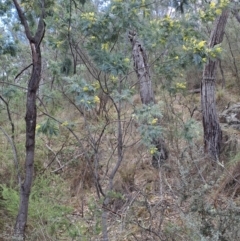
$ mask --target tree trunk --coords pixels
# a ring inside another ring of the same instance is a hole
[[[147,57],[145,50],[142,45],[137,39],[137,34],[134,32],[130,31],[128,36],[130,41],[132,45],[132,53],[134,64],[134,68],[138,78],[140,90],[140,95],[142,103],[142,104],[147,105],[154,104],[155,100],[150,73],[148,64]],[[152,144],[157,148],[158,152],[157,154],[153,155],[152,159],[152,163],[153,167],[157,169],[160,168],[160,167],[164,160],[168,159],[168,151],[165,145],[164,139],[162,137],[158,137],[157,139],[152,140]]]
[[[147,61],[147,56],[144,49],[142,45],[137,39],[137,34],[134,32],[129,32],[129,38],[132,44],[132,52],[134,63],[134,68],[137,74],[137,75],[139,82],[140,90],[140,94],[141,100],[143,104],[147,105],[151,103],[155,103],[154,92],[153,94],[152,84],[150,76],[149,67]]]
[[[17,0],[13,0],[15,6],[22,24],[25,28],[25,32],[30,44],[32,55],[32,71],[28,86],[26,106],[26,115],[25,119],[26,123],[26,147],[25,170],[25,175],[24,182],[20,184],[20,202],[18,214],[15,225],[14,230],[14,235],[13,240],[25,240],[25,229],[27,221],[28,211],[29,197],[31,189],[32,181],[33,181],[34,163],[35,137],[35,131],[37,115],[36,104],[37,91],[38,91],[40,79],[41,79],[41,72],[42,66],[40,45],[45,33],[44,14],[44,0],[42,3],[42,15],[38,23],[38,27],[35,36],[31,35],[27,20]]]
[[[201,87],[201,100],[203,115],[204,140],[205,153],[209,154],[213,159],[218,160],[220,152],[220,148],[222,139],[222,132],[219,123],[216,109],[215,94],[215,84],[217,64],[217,60],[208,59],[207,63],[204,67],[202,80]],[[216,45],[221,43],[223,39],[225,26],[226,26],[228,15],[228,10],[224,10],[221,15],[217,18],[210,36],[209,47],[212,48]]]

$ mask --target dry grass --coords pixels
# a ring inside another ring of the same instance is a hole
[[[195,107],[199,108],[199,98],[194,95],[184,97],[179,94],[175,99],[166,96],[162,124],[165,128],[165,133],[170,154],[169,158],[160,170],[154,169],[151,164],[151,156],[144,144],[139,141],[140,137],[137,129],[137,125],[129,122],[132,110],[128,109],[123,115],[124,154],[122,163],[114,180],[112,199],[108,207],[109,238],[114,241],[159,240],[199,240],[191,238],[196,233],[205,237],[200,227],[204,226],[201,220],[203,212],[209,207],[215,208],[213,200],[217,200],[217,203],[225,203],[229,198],[234,202],[239,203],[239,177],[240,167],[238,159],[234,159],[235,163],[229,163],[222,176],[222,169],[214,164],[203,155],[202,142],[202,137],[201,133],[193,139],[191,144],[178,135],[185,121],[192,117],[201,124],[201,116],[197,116],[197,111],[193,112]],[[106,126],[104,118],[100,116],[88,115],[84,117],[72,107],[68,105],[68,110],[61,112],[58,119],[65,120],[75,123],[74,131],[84,145],[77,145],[76,139],[64,128],[60,126],[60,136],[52,139],[51,146],[54,152],[58,154],[59,160],[62,165],[69,162],[58,174],[63,175],[71,192],[71,196],[67,197],[72,207],[74,207],[74,212],[71,218],[75,223],[86,227],[84,235],[92,238],[88,240],[101,240],[101,230],[97,230],[101,223],[102,201],[96,194],[96,182],[93,173],[96,169],[98,176],[98,181],[105,193],[108,187],[109,174],[117,161],[117,128],[116,115],[112,109],[107,115],[112,118]],[[51,161],[54,155],[42,152],[37,155],[42,163]],[[0,172],[0,177],[3,181],[9,170],[7,164],[1,161]],[[218,97],[220,108],[227,99],[219,92]],[[205,213],[206,219],[211,219],[215,225],[219,219],[215,219],[209,214]],[[51,166],[52,170],[58,169],[58,164],[55,160]],[[98,148],[96,152],[97,141],[105,127]],[[39,148],[43,147],[47,139],[43,139],[39,144]],[[3,139],[2,150],[6,150],[7,144]],[[138,105],[140,99],[136,98],[133,103]],[[63,149],[58,153],[62,146],[65,141]],[[216,230],[215,226],[211,230]]]

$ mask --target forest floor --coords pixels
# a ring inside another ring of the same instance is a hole
[[[35,170],[36,178],[45,172],[46,183],[42,180],[40,185],[38,180],[35,185],[44,187],[42,192],[35,197],[42,199],[44,208],[49,205],[50,209],[43,211],[51,213],[51,205],[57,204],[70,206],[71,210],[65,217],[75,231],[68,232],[67,222],[61,227],[61,217],[53,221],[46,215],[39,219],[36,213],[37,207],[33,208],[35,214],[31,213],[27,230],[28,234],[28,240],[82,240],[93,241],[102,240],[102,212],[107,210],[108,216],[107,224],[109,240],[113,241],[182,240],[186,241],[209,240],[240,240],[240,232],[237,227],[240,220],[239,210],[240,198],[239,194],[240,188],[239,181],[240,161],[238,153],[239,141],[238,131],[227,129],[224,133],[234,138],[235,147],[229,145],[221,155],[220,163],[214,162],[204,154],[203,145],[203,136],[201,128],[201,120],[200,99],[196,94],[190,95],[177,95],[162,104],[162,116],[161,124],[164,129],[164,138],[169,151],[169,159],[157,170],[151,165],[152,157],[147,147],[141,142],[137,122],[131,117],[132,111],[127,110],[122,115],[122,123],[124,144],[122,162],[114,178],[113,189],[110,194],[110,201],[107,206],[103,205],[104,197],[99,193],[98,184],[104,192],[108,189],[110,173],[114,168],[119,156],[117,152],[118,147],[116,114],[109,112],[109,120],[92,115],[81,117],[77,111],[69,106],[59,115],[59,119],[74,123],[74,133],[80,138],[80,144],[68,131],[63,124],[59,126],[60,135],[52,138],[37,134]],[[4,206],[0,213],[4,233],[10,234],[17,207]],[[16,184],[15,173],[11,163],[1,161],[0,170],[1,183],[10,186]],[[216,96],[219,111],[225,109],[226,103],[239,101],[237,95],[223,95],[220,89]],[[21,163],[24,162],[24,123],[19,121],[17,127],[20,133],[16,139]],[[11,148],[2,135],[1,155],[3,160],[11,159]],[[40,205],[33,196],[32,203],[36,206]],[[18,201],[17,196],[14,204],[10,204],[16,206]],[[30,230],[35,230],[34,236]],[[40,116],[39,121],[44,118]]]

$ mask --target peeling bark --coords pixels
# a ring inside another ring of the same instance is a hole
[[[218,61],[209,59],[207,63],[204,67],[202,80],[201,85],[201,100],[203,115],[204,140],[205,153],[210,155],[213,159],[218,160],[219,157],[222,138],[222,132],[220,127],[217,113],[216,109],[215,92],[215,88],[216,72]],[[212,48],[216,45],[221,43],[223,40],[224,32],[228,17],[228,10],[224,10],[220,16],[216,20],[211,34],[209,43],[209,47]]]
[[[132,47],[132,52],[134,63],[134,68],[136,72],[139,82],[140,90],[140,94],[141,100],[143,104],[147,105],[151,103],[155,103],[154,93],[153,93],[151,77],[150,76],[149,68],[147,60],[147,56],[145,51],[142,45],[138,40],[137,38],[137,34],[134,32],[129,32],[129,40],[131,41]]]
[[[130,41],[132,45],[132,53],[134,64],[134,68],[138,78],[140,89],[140,95],[142,104],[147,105],[149,105],[155,103],[155,99],[152,84],[149,68],[147,57],[145,50],[142,44],[138,41],[136,33],[130,31],[128,35]],[[157,139],[152,140],[152,144],[157,148],[158,152],[157,154],[153,155],[152,160],[152,164],[154,168],[159,169],[162,164],[164,160],[168,159],[168,151],[165,145],[164,139],[162,137],[158,137]]]

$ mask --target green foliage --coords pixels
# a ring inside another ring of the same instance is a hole
[[[112,1],[103,13],[96,13],[95,11],[85,12],[81,14],[81,29],[88,39],[85,45],[90,55],[93,59],[97,65],[99,69],[106,73],[116,75],[127,74],[129,67],[129,61],[125,61],[127,56],[129,57],[129,51],[126,55],[126,51],[123,52],[119,50],[127,40],[124,36],[126,29],[131,28],[138,29],[142,27],[141,23],[141,19],[139,18],[137,10],[140,5],[131,1],[127,2]],[[128,44],[129,48],[130,51],[130,44]]]
[[[8,54],[14,57],[15,56],[16,56],[17,49],[16,47],[16,43],[15,43],[11,41],[5,41],[7,40],[3,41],[5,42],[1,41],[2,39],[0,38],[0,53],[1,55],[6,54]]]
[[[61,73],[65,74],[67,77],[70,73],[72,68],[72,63],[71,59],[67,58],[62,62],[61,71]]]
[[[193,142],[194,138],[198,137],[200,133],[201,129],[198,122],[197,123],[194,119],[191,119],[187,120],[184,124],[183,129],[181,135],[185,140],[191,143]]]
[[[49,65],[49,67],[48,67],[50,71],[53,76],[57,76],[57,78],[60,74],[61,70],[60,64],[56,61],[50,59],[48,63]]]
[[[59,127],[58,123],[55,123],[57,122],[49,118],[47,120],[42,122],[42,123],[37,124],[36,129],[37,133],[41,133],[50,137],[54,135],[57,136],[59,133]]]
[[[81,106],[86,110],[88,111],[96,107],[96,104],[100,103],[100,99],[97,95],[99,87],[100,87],[98,82],[92,83],[92,84],[87,82],[82,78],[77,77],[79,76],[74,76],[71,78],[64,78],[64,79],[68,84],[67,89],[67,93],[72,95],[75,96],[75,101],[77,105]]]
[[[79,0],[79,2],[83,5],[88,1],[86,0]]]
[[[123,101],[129,101],[129,103],[134,92],[134,90],[128,89],[124,89],[123,92],[122,90],[120,94],[117,90],[114,90],[112,94],[112,95],[114,99],[116,102]]]
[[[193,237],[193,240],[202,240],[206,241],[211,240],[215,241],[222,240],[237,240],[239,236],[238,226],[240,222],[240,216],[236,204],[231,201],[233,200],[228,200],[228,206],[223,208],[216,208],[205,200],[204,197],[207,191],[213,188],[205,184],[200,187],[199,189],[192,193],[191,200],[191,211],[186,215],[181,215],[181,218],[185,226],[188,231],[188,237]]]
[[[221,15],[222,11],[230,4],[230,1],[228,0],[221,0],[217,1],[217,3],[213,1],[208,4],[205,5],[205,9],[204,10],[200,9],[199,12],[199,16],[200,14],[201,21],[206,22],[211,22],[215,20],[217,16]]]
[[[160,123],[168,128],[171,157],[168,171],[163,170],[160,182],[145,166],[145,149],[135,151],[131,144],[137,142],[128,122],[129,113],[133,112],[131,104],[121,105],[121,114],[124,156],[126,163],[132,162],[137,171],[136,180],[132,180],[130,169],[124,173],[139,194],[132,199],[129,194],[129,209],[122,210],[121,220],[113,214],[108,227],[109,235],[113,230],[115,237],[109,237],[110,241],[116,239],[116,230],[128,233],[123,237],[119,236],[119,240],[132,240],[131,232],[140,240],[147,240],[142,235],[149,235],[152,240],[157,240],[153,233],[161,233],[162,239],[171,240],[176,239],[176,232],[178,240],[211,240],[206,236],[213,233],[211,241],[221,239],[217,227],[205,225],[205,218],[215,224],[220,220],[212,217],[207,206],[199,207],[186,213],[182,223],[171,218],[178,213],[173,195],[169,203],[165,205],[165,195],[161,195],[162,202],[153,200],[159,196],[158,190],[164,193],[165,188],[157,188],[158,182],[163,186],[176,178],[176,187],[170,184],[177,197],[181,196],[183,188],[187,196],[194,197],[191,184],[199,181],[194,174],[198,172],[191,164],[201,165],[199,159],[200,151],[194,149],[195,138],[199,136],[200,130],[199,124],[192,119],[186,120],[184,110],[193,103],[182,103],[183,98],[188,92],[189,81],[186,70],[192,69],[200,71],[208,59],[215,60],[221,57],[224,51],[226,44],[209,49],[207,45],[209,37],[208,30],[212,28],[213,22],[227,4],[227,0],[212,1],[210,4],[193,0],[154,1],[148,0],[134,0],[90,1],[80,0],[68,1],[64,0],[58,1],[50,0],[45,2],[46,10],[46,30],[42,52],[43,59],[42,83],[39,93],[41,104],[38,108],[58,119],[63,117],[62,125],[52,119],[43,119],[39,116],[40,120],[36,127],[37,133],[51,137],[58,136],[51,143],[53,150],[63,148],[59,153],[59,162],[67,167],[61,173],[37,177],[51,154],[45,147],[45,138],[36,138],[36,153],[34,166],[36,179],[32,188],[30,199],[28,230],[32,232],[30,240],[82,240],[99,239],[102,234],[101,220],[102,210],[102,199],[96,201],[90,188],[84,195],[81,210],[84,216],[71,215],[72,209],[68,207],[67,202],[74,203],[75,210],[79,211],[79,197],[69,197],[66,176],[74,178],[72,170],[79,161],[83,165],[82,155],[92,155],[93,149],[100,152],[94,160],[94,169],[99,175],[99,183],[104,190],[106,183],[104,177],[110,173],[116,153],[115,147],[119,144],[116,140],[116,109],[111,107],[118,102],[128,103],[135,91],[132,87],[138,84],[131,59],[131,44],[126,36],[129,30],[135,30],[148,55],[151,76],[154,81],[154,91],[157,98],[163,94],[167,109],[162,120],[161,105],[144,106],[136,110],[132,117],[138,122],[138,130],[151,155],[159,157],[156,140],[165,132]],[[24,166],[25,152],[25,125],[24,120],[25,106],[23,102],[26,92],[8,84],[13,83],[25,88],[31,69],[24,70],[18,78],[14,79],[31,61],[29,45],[22,36],[23,29],[12,8],[12,1],[6,0],[0,2],[0,13],[4,25],[3,29],[8,35],[0,34],[1,74],[2,82],[7,82],[1,85],[1,95],[8,101],[15,127],[15,138],[20,164]],[[12,154],[8,144],[4,140],[1,150],[2,163],[0,169],[1,178],[4,182],[0,188],[0,206],[11,220],[10,226],[16,216],[19,203],[19,193],[13,188],[15,184],[15,171],[11,165]],[[27,18],[31,31],[35,31],[41,10],[38,0],[19,0]],[[151,215],[151,223],[148,218],[133,220],[135,213],[129,213],[132,204],[138,208],[142,201]],[[88,130],[83,129],[83,114],[79,117],[73,107],[82,113],[86,110],[90,111],[97,107],[102,108],[104,115],[94,118],[88,112],[85,117]],[[6,130],[10,130],[5,105],[1,105],[1,125],[6,125]],[[227,209],[224,221],[225,227],[232,228],[227,223],[237,224],[238,217],[231,219]],[[87,182],[88,174],[92,182],[92,171],[82,168],[81,182]],[[82,143],[83,149],[66,129],[74,127],[72,123],[76,123],[76,127],[73,131]],[[122,193],[105,191],[110,199],[123,199]],[[211,179],[205,166],[200,166],[202,177],[207,182]],[[152,185],[151,198],[144,191],[146,181],[149,189]],[[177,11],[170,13],[169,3],[184,14],[180,15]],[[160,216],[163,220],[163,227],[155,225]],[[73,59],[75,59],[77,74],[73,76]],[[230,58],[223,55],[223,67]],[[66,100],[72,104],[70,116],[67,104]],[[230,231],[226,231],[225,237],[231,240]],[[140,227],[148,227],[153,232],[148,232]],[[221,190],[231,185],[233,178]],[[144,198],[139,202],[140,193],[144,194]],[[132,220],[137,228],[132,228],[132,222],[127,220]],[[237,27],[232,32],[238,35]],[[201,194],[195,197],[201,201]],[[200,216],[201,212],[205,212],[206,216]],[[165,213],[169,219],[164,221]],[[178,170],[180,175],[173,176]],[[232,40],[231,31],[228,38]],[[118,222],[122,227],[117,229]],[[5,181],[5,176],[11,177]],[[237,49],[238,37],[235,44]],[[139,161],[135,166],[135,159]],[[174,215],[170,212],[174,208]],[[179,170],[176,162],[180,164]]]
[[[123,195],[121,193],[113,191],[110,191],[107,193],[108,197],[113,198],[120,199],[124,199]]]
[[[55,113],[62,110],[62,103],[61,105],[62,96],[60,92],[54,89],[51,90],[49,87],[49,85],[44,85],[41,90],[43,94],[42,101],[44,104],[44,105],[48,106],[48,113],[52,115],[55,115]],[[42,107],[40,104],[39,109],[41,108],[42,111]]]
[[[101,230],[102,232],[101,221],[101,217],[102,211],[99,207],[95,200],[92,198],[89,202],[88,204],[89,212],[90,217],[94,217],[95,221],[92,232],[93,235],[100,234]]]
[[[128,64],[124,62],[125,56],[124,54],[120,53],[110,53],[103,50],[100,50],[97,52],[90,50],[89,53],[91,54],[98,65],[99,69],[101,69],[103,72],[111,74],[116,75],[126,74],[129,68],[129,64]]]
[[[159,104],[154,104],[152,105],[143,105],[143,107],[137,109],[135,113],[134,115],[133,113],[133,118],[135,118],[139,124],[138,130],[140,133],[142,138],[142,142],[151,150],[156,146],[152,146],[153,141],[159,138],[162,134],[162,128],[159,124],[159,122],[162,116],[161,113],[161,108]]]
[[[8,12],[11,8],[12,6],[12,2],[9,0],[4,0],[6,1],[1,1],[0,4],[0,16],[2,16]]]
[[[10,86],[5,87],[2,92],[3,95],[6,99],[11,100],[9,99],[17,98],[21,93],[19,89],[20,88],[14,87],[16,86],[8,85]]]
[[[36,178],[32,187],[30,196],[29,213],[28,224],[34,228],[35,232],[39,229],[37,228],[44,229],[46,233],[54,237],[59,237],[61,232],[67,234],[73,238],[80,235],[80,230],[77,224],[74,227],[68,217],[72,212],[72,208],[65,204],[66,200],[66,186],[64,182],[60,176],[54,175],[45,174]],[[0,199],[0,203],[8,213],[10,215],[15,218],[17,214],[18,210],[19,200],[19,192],[3,184],[1,186],[2,192],[1,190],[2,199]]]
[[[1,184],[0,186],[1,188],[1,192],[2,200],[0,200],[1,205],[8,211],[9,215],[13,216],[14,218],[16,214],[17,214],[19,202],[19,193],[16,191],[12,189],[7,187],[5,184]]]

